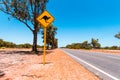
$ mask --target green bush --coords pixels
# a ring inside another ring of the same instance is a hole
[[[7,47],[0,47],[0,49],[5,49]]]
[[[92,47],[89,43],[85,48],[85,49],[89,49],[87,50],[92,49]]]
[[[110,49],[113,50],[118,50],[119,47],[117,46],[111,46]]]

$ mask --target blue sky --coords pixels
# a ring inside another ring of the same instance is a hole
[[[102,46],[110,46],[115,45],[120,46],[120,40],[114,37],[115,34],[119,32],[120,32],[120,0],[49,0],[49,2],[47,4],[47,10],[55,17],[55,21],[53,23],[58,29],[56,37],[58,38],[59,43],[59,47],[64,46],[71,43],[78,42],[82,42],[86,40],[88,40],[90,43],[91,38],[99,39],[99,43],[100,42]],[[3,40],[14,42],[18,44],[23,43],[32,43],[33,36],[32,35],[31,31],[24,26],[26,25],[24,25],[18,21],[12,18],[11,19],[9,22],[7,18],[9,16],[4,15],[4,13],[0,13],[0,18],[1,16],[0,23],[0,38],[5,39]],[[38,36],[38,44],[41,45],[42,45],[42,41],[40,33]]]

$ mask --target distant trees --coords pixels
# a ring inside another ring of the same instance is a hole
[[[98,49],[102,46],[100,45],[102,44],[98,43],[98,39],[96,39],[96,40],[92,38],[91,43],[93,48]]]
[[[26,25],[26,26],[33,34],[33,44],[32,51],[35,51],[36,53],[37,49],[37,33],[40,28],[38,22],[37,23],[36,19],[40,13],[44,11],[46,7],[46,2],[47,4],[48,0],[0,0],[0,11],[4,12],[4,13],[9,15],[16,19],[22,23]]]
[[[16,45],[16,48],[32,48],[32,45],[28,43],[24,43],[26,44],[22,44]]]
[[[73,49],[92,49],[92,46],[87,42],[89,41],[85,41],[82,43],[73,43],[69,45],[66,46],[66,48]]]
[[[91,49],[92,47],[90,43],[87,42],[89,41],[84,41],[82,44],[81,48],[84,49]]]
[[[120,32],[114,36],[117,38],[120,39]]]
[[[95,48],[96,49],[101,48],[101,46],[99,42],[98,44],[98,39],[93,39],[92,37],[91,42],[92,43],[88,43],[88,41],[85,41],[81,43],[74,43],[70,45],[67,45],[66,48],[75,49],[90,49]]]
[[[120,50],[120,46],[105,46],[107,47],[103,47],[102,49],[106,49],[115,50]],[[120,32],[116,34],[115,33],[114,37],[120,39]]]
[[[3,47],[11,48],[15,48],[16,46],[17,45],[11,42],[3,41],[1,38],[0,40],[0,48]]]
[[[0,39],[0,47],[4,46],[2,45],[4,44],[2,39]]]
[[[5,41],[2,39],[0,39],[0,48],[32,48],[32,45],[28,43],[22,44],[16,44],[11,42]],[[40,48],[43,47],[38,45],[39,49]]]
[[[74,43],[67,45],[66,48],[73,49],[80,49],[81,48],[81,44],[79,43]]]
[[[106,49],[113,50],[120,50],[120,47],[118,46],[109,46],[111,47],[105,46],[107,47],[103,47],[102,49]]]
[[[100,44],[98,39],[96,39],[92,38],[91,41],[91,43],[88,43],[88,41],[85,41],[81,43],[74,43],[67,45],[66,44],[66,48],[73,49],[103,49],[116,50],[120,50],[120,46],[111,46],[101,47],[101,44]],[[118,39],[120,34],[117,34]]]
[[[57,34],[56,30],[57,32],[57,28],[51,24],[47,29],[46,34],[47,35],[46,38],[47,49],[51,48],[52,49],[59,47],[58,46],[58,39],[55,38],[56,33]],[[42,30],[42,36],[43,34],[42,38],[44,38],[44,34]],[[43,42],[44,42],[44,41],[43,40]]]

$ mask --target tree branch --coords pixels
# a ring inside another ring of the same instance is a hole
[[[25,22],[19,18],[16,17],[16,20],[17,18],[20,22],[24,23],[33,33],[33,29]]]
[[[15,16],[12,16],[15,18],[26,25],[33,33],[33,30],[26,22]],[[0,10],[7,14],[12,15],[12,14],[1,9]]]
[[[31,8],[32,13],[33,13],[33,9],[32,0],[29,0]]]

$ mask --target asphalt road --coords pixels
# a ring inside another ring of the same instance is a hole
[[[102,80],[120,80],[120,55],[116,54],[107,54],[101,53],[95,52],[97,53],[93,52],[87,52],[78,50],[62,49],[62,51],[63,51],[74,59],[81,64],[90,71],[94,73],[96,75]]]

